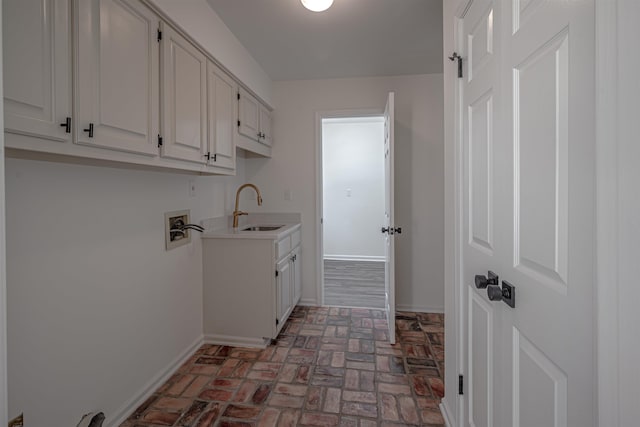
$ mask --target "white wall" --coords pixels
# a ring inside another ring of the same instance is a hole
[[[316,223],[315,167],[316,163],[315,114],[319,111],[368,108],[383,109],[389,91],[396,92],[396,188],[396,223],[403,228],[403,234],[396,240],[397,304],[402,309],[443,310],[443,276],[443,159],[442,74],[407,76],[280,82],[274,83],[274,142],[271,160],[247,159],[247,179],[256,182],[264,192],[264,211],[302,212],[303,288],[303,303],[317,304]],[[292,190],[293,200],[284,201],[285,190]]]
[[[345,118],[325,119],[322,126],[323,170],[323,215],[324,233],[323,246],[325,258],[350,259],[384,259],[384,237],[379,229],[384,223],[384,121],[382,117],[374,118],[360,118]]]
[[[205,0],[150,0],[156,6],[174,20],[176,24],[186,32],[242,82],[252,90],[267,103],[272,104],[272,81],[266,73],[228,28],[216,13]]]
[[[145,387],[202,338],[202,256],[200,239],[196,234],[189,245],[166,252],[163,224],[165,212],[190,208],[193,222],[231,212],[235,187],[244,180],[243,158],[238,158],[238,177],[199,177],[191,175],[76,165],[10,158],[6,163],[7,237],[8,333],[9,416],[24,412],[30,426],[75,426],[83,413],[95,410],[105,411],[108,426],[124,411],[136,409],[126,407]],[[189,179],[196,181],[196,197],[189,197]]]

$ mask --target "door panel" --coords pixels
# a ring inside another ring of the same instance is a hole
[[[395,344],[395,251],[394,246],[395,242],[394,201],[394,145],[395,95],[392,91],[388,96],[387,102],[384,114],[385,132],[384,148],[385,162],[385,226],[388,231],[385,237],[385,291],[386,299],[385,303],[389,332],[389,339],[391,344]]]
[[[71,141],[71,131],[67,132],[59,125],[65,122],[67,117],[71,118],[71,59],[70,2],[66,0],[4,0],[3,5],[3,39],[12,41],[3,45],[3,64],[5,119],[5,132],[34,136],[62,142]]]
[[[136,0],[111,0],[99,1],[77,1],[78,16],[76,22],[78,33],[77,48],[76,111],[76,140],[78,144],[89,145],[148,155],[157,155],[157,138],[159,127],[159,49],[157,39],[159,21],[155,14]],[[93,136],[86,131],[92,124]]]
[[[504,248],[499,247],[495,234],[498,229],[495,190],[496,164],[499,154],[495,149],[495,143],[500,101],[499,65],[497,55],[500,45],[496,36],[499,32],[499,11],[492,0],[474,0],[461,25],[462,54],[467,57],[465,75],[462,80],[463,168],[463,228],[464,238],[463,255],[464,263],[463,280],[466,299],[467,354],[466,367],[467,388],[465,426],[476,427],[482,426],[494,427],[499,403],[496,393],[494,374],[500,366],[497,338],[499,334],[498,314],[496,306],[488,301],[485,289],[476,289],[474,282],[475,275],[487,275],[489,270],[497,271],[499,257],[504,254]]]
[[[238,103],[238,117],[240,122],[239,129],[239,133],[253,140],[259,141],[258,134],[260,133],[259,126],[259,121],[260,107],[257,100],[243,89],[239,88],[240,97]]]
[[[232,79],[210,61],[208,63],[208,80],[207,84],[208,88],[209,142],[209,150],[212,156],[215,155],[215,160],[211,159],[209,164],[230,169],[235,169],[235,157],[236,153],[233,135],[235,128],[235,111],[236,93],[235,84]]]
[[[493,381],[493,362],[495,355],[493,344],[494,340],[494,323],[493,308],[480,296],[473,291],[469,300],[469,357],[470,361],[469,370],[469,425],[477,427],[493,427],[494,404]]]
[[[162,156],[181,160],[185,160],[197,163],[206,163],[205,153],[207,152],[207,105],[206,101],[207,93],[206,87],[207,81],[207,58],[188,41],[165,24],[163,28],[163,93],[164,143],[162,147]]]

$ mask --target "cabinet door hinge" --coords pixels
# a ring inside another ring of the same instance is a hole
[[[157,40],[159,43],[162,39],[162,32],[159,28],[157,31]]]
[[[237,122],[237,126],[240,127],[241,126],[241,122],[239,119]]]
[[[241,96],[239,92],[237,94],[237,99],[240,100],[241,98]]]
[[[463,375],[459,375],[458,389],[458,393],[459,395],[463,395],[464,393],[464,379]]]
[[[275,322],[277,326],[279,323],[279,319],[278,320],[277,317]]]
[[[158,147],[162,147],[163,145],[163,139],[159,134],[158,136]]]
[[[275,274],[275,276],[278,277],[279,275],[279,273],[276,269]]]

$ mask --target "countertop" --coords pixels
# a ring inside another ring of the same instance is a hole
[[[206,229],[201,238],[210,239],[267,239],[278,240],[288,235],[301,228],[300,214],[251,214],[241,217],[241,221],[239,227],[235,229],[231,227],[231,218],[227,216],[203,221],[202,224]],[[243,229],[253,226],[274,226],[277,225],[284,225],[277,230],[265,231],[243,231]]]

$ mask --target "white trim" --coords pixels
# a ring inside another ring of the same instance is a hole
[[[620,426],[619,387],[619,329],[618,306],[618,238],[619,234],[618,219],[619,200],[618,191],[618,140],[617,129],[618,89],[618,38],[617,24],[618,0],[595,1],[596,15],[596,153],[596,266],[595,289],[597,317],[596,335],[597,351],[596,359],[597,363],[596,370],[597,385],[596,389],[597,419],[596,425],[616,427]]]
[[[299,302],[298,301],[298,305],[303,306],[308,306],[315,307],[320,305],[316,299],[312,298],[301,298]]]
[[[104,425],[107,427],[115,427],[119,426],[143,403],[159,388],[190,358],[203,343],[203,336],[200,336],[185,350],[181,353],[163,369],[157,374],[146,384],[131,398],[115,412],[113,417],[109,417],[109,420],[116,420],[114,421],[109,421]]]
[[[261,338],[255,338],[235,336],[224,335],[216,334],[206,334],[204,337],[204,343],[209,344],[223,345],[236,347],[259,348],[263,349],[267,347],[269,340]]]
[[[383,256],[348,255],[347,255],[324,255],[324,260],[339,261],[366,261],[381,262],[385,262],[385,257]]]
[[[444,420],[445,424],[446,427],[453,427],[456,425],[451,421],[455,419],[451,416],[451,412],[448,406],[447,401],[443,398],[439,406],[442,415]]]
[[[437,307],[421,306],[401,304],[396,304],[396,312],[400,311],[405,312],[428,313],[444,313],[444,307],[441,306]]]
[[[7,309],[6,268],[6,246],[5,223],[5,174],[4,167],[5,163],[4,152],[4,113],[3,115],[4,104],[0,101],[0,422],[5,423],[9,416],[8,412],[7,359]],[[0,81],[2,81],[2,12],[0,7]],[[0,100],[3,100],[3,89],[0,85]]]
[[[326,118],[367,117],[383,116],[384,111],[380,109],[345,109],[343,110],[333,110],[317,111],[315,118],[315,132],[316,148],[315,152],[316,198],[315,234],[316,242],[316,257],[315,261],[316,275],[316,301],[323,305],[324,299],[324,278],[323,259],[324,255],[323,240],[323,226],[322,222],[323,214],[323,195],[322,154],[322,120]]]

